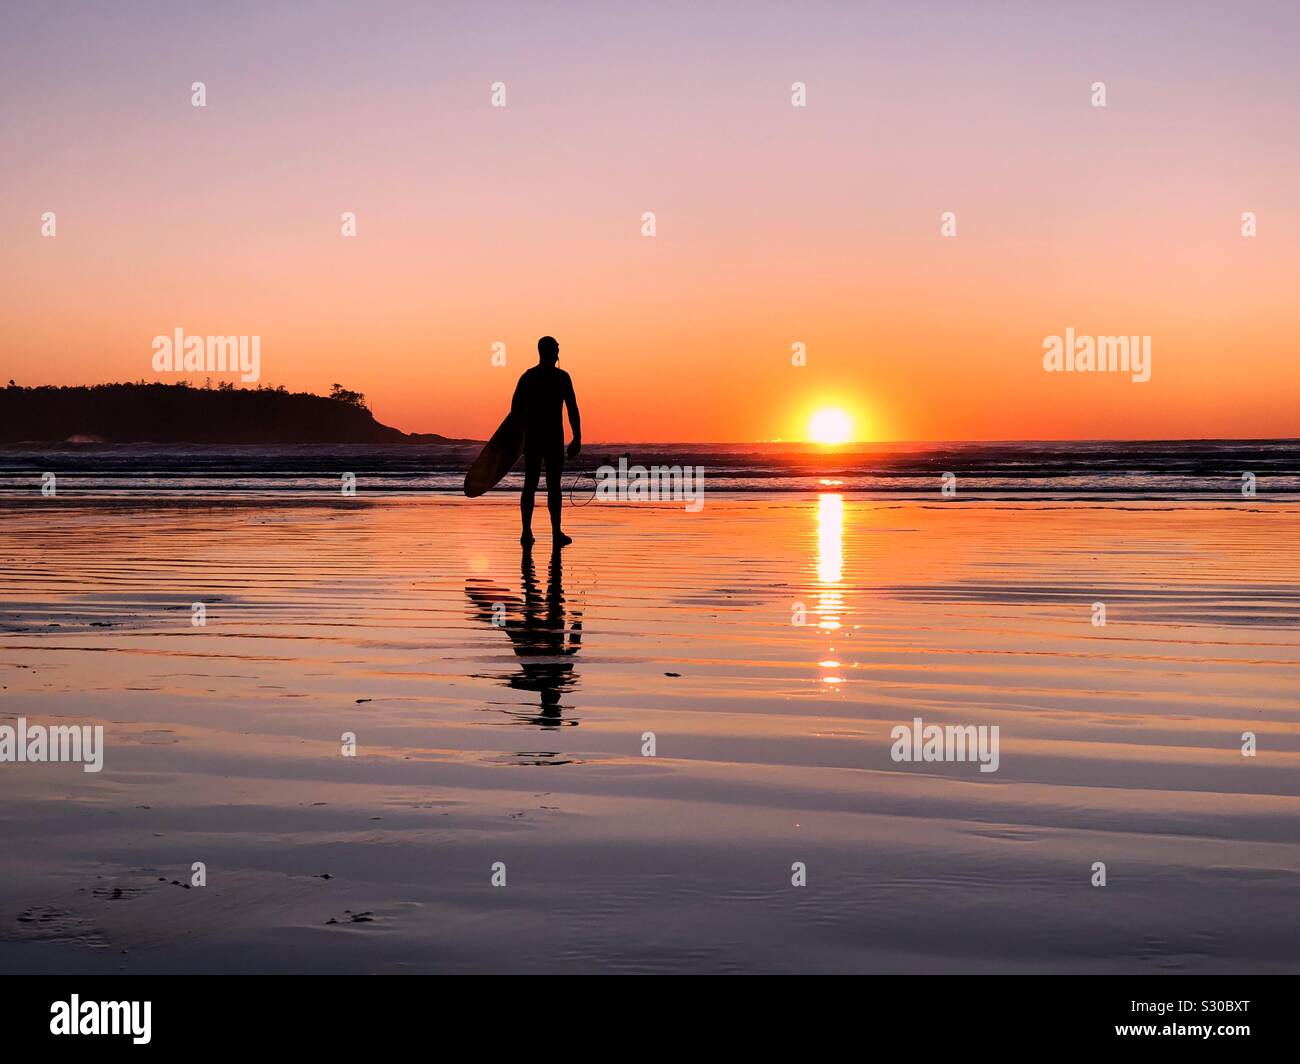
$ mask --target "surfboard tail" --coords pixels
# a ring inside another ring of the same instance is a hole
[[[467,497],[479,497],[498,484],[515,464],[521,452],[524,435],[524,427],[521,420],[511,412],[501,424],[471,466],[465,477],[464,492]]]

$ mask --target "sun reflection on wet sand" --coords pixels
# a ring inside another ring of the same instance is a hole
[[[819,585],[817,603],[818,627],[828,633],[840,629],[845,611],[843,591],[838,587],[843,575],[843,520],[844,500],[841,494],[825,493],[818,496],[818,550],[817,569]],[[817,664],[824,669],[837,669],[840,663],[834,658],[835,648],[828,645],[826,657]],[[829,672],[823,672],[821,679],[824,684],[835,685],[843,682],[841,677]]]

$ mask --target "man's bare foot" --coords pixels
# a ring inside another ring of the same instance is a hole
[[[562,547],[572,544],[572,539],[558,530],[553,532],[553,542],[555,546]]]
[[[521,534],[520,541],[522,547],[531,547],[535,542],[535,538],[530,531],[526,531]]]

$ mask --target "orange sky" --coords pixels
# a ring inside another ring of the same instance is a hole
[[[0,52],[4,166],[0,168],[0,375],[27,384],[153,379],[151,338],[173,332],[260,335],[263,382],[324,393],[334,381],[366,393],[379,420],[407,430],[485,437],[497,424],[542,332],[556,335],[575,381],[589,441],[798,439],[811,409],[826,402],[851,409],[864,439],[1300,436],[1296,334],[1298,103],[1282,32],[1296,30],[1297,14],[1277,6],[1244,15],[1193,6],[1176,26],[1158,12],[1099,6],[1083,26],[1031,4],[975,13],[959,5],[923,14],[811,5],[751,9],[751,18],[675,5],[653,20],[594,6],[451,8],[395,3],[379,19],[329,6],[249,8],[238,19],[194,6],[17,14]],[[1078,333],[1151,335],[1152,379],[1043,372],[1043,338],[1071,327]],[[790,107],[792,81],[808,82],[809,107]],[[358,237],[339,236],[340,212],[357,212]],[[1243,210],[1258,213],[1259,237],[1239,235]],[[1108,107],[1090,106],[1092,81],[1108,82]],[[940,237],[940,212],[956,211],[958,236]],[[206,80],[208,107],[190,106],[192,81]],[[57,237],[40,236],[41,212],[57,212]],[[490,107],[490,84],[507,83],[507,107]],[[490,365],[493,342],[507,343],[509,366]],[[657,236],[639,234],[645,210],[657,212]],[[790,365],[792,343],[807,345],[808,365]]]

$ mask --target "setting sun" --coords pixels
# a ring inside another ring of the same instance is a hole
[[[849,415],[839,408],[827,407],[815,411],[809,420],[808,433],[810,441],[822,444],[839,444],[847,442],[852,438],[853,422]]]

